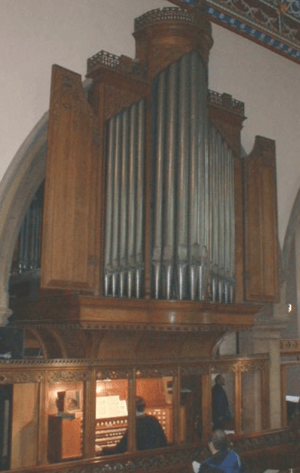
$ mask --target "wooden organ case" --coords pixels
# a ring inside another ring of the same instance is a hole
[[[211,26],[200,4],[192,11],[171,8],[151,11],[135,20],[136,58],[118,57],[103,51],[88,60],[88,86],[84,91],[80,75],[59,66],[53,65],[49,121],[44,203],[41,287],[38,297],[15,307],[16,317],[30,325],[41,342],[44,358],[77,359],[98,364],[84,388],[84,418],[82,430],[83,457],[94,457],[95,449],[92,439],[96,438],[101,449],[115,419],[115,438],[119,438],[127,423],[126,416],[103,421],[95,416],[96,386],[108,379],[127,379],[125,398],[129,407],[129,416],[134,414],[134,398],[139,389],[146,396],[153,391],[138,380],[146,378],[153,383],[156,378],[167,384],[170,374],[174,380],[168,388],[173,395],[173,407],[165,400],[150,404],[149,411],[167,416],[170,442],[195,441],[189,430],[196,420],[189,417],[188,406],[197,403],[197,398],[189,398],[190,385],[196,385],[201,396],[196,414],[202,423],[202,438],[207,438],[211,430],[211,360],[215,359],[218,343],[226,334],[250,328],[261,303],[278,301],[278,267],[275,146],[273,141],[258,136],[251,154],[242,160],[240,135],[244,118],[244,104],[227,95],[208,90],[208,59],[212,45]],[[134,426],[129,426],[129,449],[134,450]],[[234,381],[235,397],[241,405],[240,382]],[[236,408],[236,432],[242,432],[239,408]],[[263,427],[268,428],[268,414],[263,412]],[[178,378],[185,383],[182,396]],[[194,372],[200,373],[202,380],[192,378]],[[202,360],[206,361],[200,369],[195,366]],[[185,428],[179,428],[184,418]]]
[[[79,75],[58,66],[53,66],[48,142],[42,257],[42,287],[75,291],[93,296],[93,304],[115,305],[114,300],[120,299],[127,315],[126,306],[135,303],[146,308],[149,301],[167,300],[224,304],[278,300],[277,215],[275,177],[275,147],[272,141],[259,137],[251,155],[242,162],[240,154],[240,134],[244,117],[244,106],[226,94],[221,95],[208,90],[208,57],[212,42],[210,26],[199,6],[194,13],[172,8],[150,12],[135,22],[136,58],[117,57],[103,51],[88,60],[88,77],[93,81],[86,98]]]

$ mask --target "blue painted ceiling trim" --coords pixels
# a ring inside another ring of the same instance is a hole
[[[212,21],[231,30],[300,64],[300,0],[207,0],[205,3],[207,12]],[[199,0],[168,0],[182,7],[193,8]]]

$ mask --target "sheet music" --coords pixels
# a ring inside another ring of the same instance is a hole
[[[195,461],[193,461],[192,464],[193,469],[194,473],[198,473],[199,469],[201,465],[199,462]]]
[[[96,401],[96,419],[102,419],[114,417],[118,417],[127,416],[128,414],[126,400],[120,400],[120,398],[117,394],[112,396],[97,396]]]

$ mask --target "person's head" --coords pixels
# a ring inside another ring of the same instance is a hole
[[[221,386],[225,384],[225,380],[223,375],[222,374],[218,374],[215,378],[215,382],[216,384],[220,384]]]
[[[227,450],[229,446],[229,440],[226,434],[223,430],[217,430],[213,431],[212,436],[210,442],[208,443],[211,453],[214,454],[220,451]]]
[[[136,412],[139,414],[143,413],[145,410],[146,404],[143,398],[141,397],[136,397]]]

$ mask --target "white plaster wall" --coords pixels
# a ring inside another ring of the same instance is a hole
[[[245,102],[245,114],[247,118],[242,134],[242,143],[246,151],[251,152],[256,134],[276,140],[279,225],[279,232],[280,242],[282,246],[291,210],[300,185],[300,105],[300,69],[299,65],[254,43],[223,28],[214,25],[213,30],[214,44],[210,60],[210,88],[217,91],[230,93],[234,98]]]
[[[51,65],[56,63],[85,76],[87,58],[103,49],[118,55],[123,54],[134,57],[133,19],[150,9],[170,5],[166,0],[0,0],[1,13],[0,18],[0,127],[1,131],[0,148],[0,175],[1,179],[21,144],[48,107],[51,69]],[[299,164],[300,134],[299,112],[300,108],[299,66],[235,34],[214,25],[213,32],[215,43],[211,53],[209,76],[210,88],[217,91],[230,93],[236,98],[245,102],[247,119],[242,138],[246,151],[251,151],[255,135],[259,134],[276,140],[277,147],[279,215],[280,240],[282,245],[289,216],[299,185],[300,170]]]

